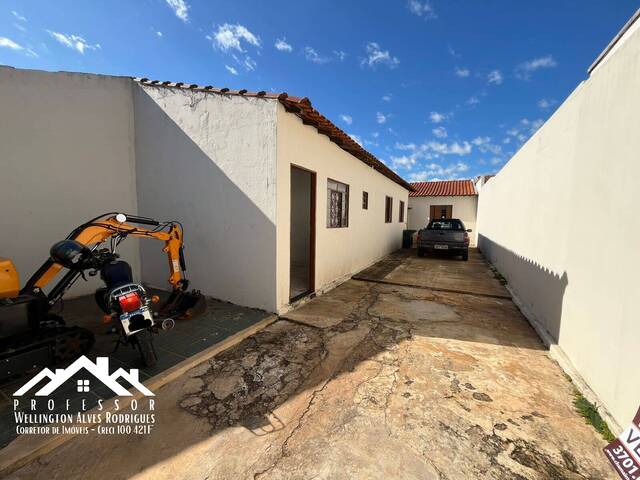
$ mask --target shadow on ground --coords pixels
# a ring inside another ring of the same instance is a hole
[[[94,361],[97,356],[109,356],[110,374],[120,368],[127,370],[134,368],[140,371],[140,380],[144,381],[168,369],[189,357],[266,318],[269,314],[261,310],[247,308],[208,298],[205,315],[190,320],[177,322],[175,327],[170,331],[161,331],[154,338],[154,344],[159,361],[153,368],[142,365],[138,351],[130,345],[117,345],[119,335],[111,331],[112,327],[101,322],[104,313],[98,308],[92,295],[89,295],[65,301],[63,315],[68,325],[80,326],[89,330],[95,335],[96,342],[87,357]],[[97,383],[86,393],[77,392],[76,380],[87,378],[85,372],[80,372],[49,397],[37,399],[37,410],[32,410],[27,407],[34,397],[35,389],[20,399],[21,407],[18,411],[48,412],[47,400],[54,399],[56,407],[54,412],[74,414],[89,410],[98,404],[99,399],[106,400],[112,397],[113,393],[109,388]],[[0,384],[0,448],[4,446],[17,437],[12,394],[34,375],[28,375],[8,380]],[[14,328],[25,327],[26,321],[22,318],[13,318]],[[163,297],[167,296],[166,292],[150,291]],[[66,365],[57,365],[58,369]],[[67,409],[67,400],[71,403]],[[126,389],[131,386],[125,383]]]
[[[352,280],[298,308],[264,330],[190,371],[187,375],[156,392],[160,407],[156,429],[151,435],[139,437],[80,436],[15,473],[15,478],[67,478],[70,472],[83,478],[260,478],[294,478],[555,479],[610,478],[607,462],[600,452],[603,443],[572,409],[572,386],[547,355],[535,333],[510,300],[492,296],[501,286],[476,251],[467,262],[449,263],[449,259],[419,259],[404,251],[387,257],[377,268],[377,280],[393,279],[395,283],[433,282],[432,270],[440,275],[439,285],[449,285],[445,272],[450,269],[454,278],[468,272],[467,285],[477,293],[456,293],[428,288]],[[422,265],[423,277],[416,276]]]

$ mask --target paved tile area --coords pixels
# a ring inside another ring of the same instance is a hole
[[[93,360],[98,356],[108,356],[110,360],[110,368],[112,372],[120,368],[139,368],[141,380],[149,379],[189,357],[260,321],[268,316],[267,312],[238,306],[230,303],[207,298],[207,310],[204,315],[190,320],[177,322],[175,328],[167,332],[162,331],[153,338],[158,360],[157,365],[151,368],[141,365],[138,351],[130,346],[121,345],[116,349],[117,334],[109,333],[110,327],[101,322],[103,312],[97,307],[91,295],[65,301],[63,316],[68,325],[79,325],[95,333],[96,342],[92,350],[87,356]],[[102,385],[97,385],[86,393],[78,393],[75,381],[69,381],[52,396],[60,410],[66,411],[65,399],[70,399],[72,406],[70,410],[73,413],[93,408],[100,399],[106,400],[113,395],[111,391]],[[0,384],[0,447],[4,446],[16,437],[11,395],[30,378],[24,377]],[[39,402],[38,407],[46,408],[45,402]]]
[[[503,296],[504,290],[481,257],[473,251],[468,262],[444,258],[417,258],[414,252],[398,252],[365,273],[369,280],[352,280],[290,312],[281,319],[156,391],[157,422],[150,436],[81,435],[12,474],[13,479],[207,479],[419,479],[448,480],[487,479],[502,480],[615,479],[615,475],[601,451],[606,442],[573,410],[573,387],[556,364],[549,359],[538,337],[512,302]]]

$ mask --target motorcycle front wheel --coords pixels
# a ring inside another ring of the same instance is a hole
[[[147,330],[142,330],[135,335],[135,342],[143,363],[147,367],[154,367],[157,363],[157,356],[154,348],[153,343],[152,333]]]

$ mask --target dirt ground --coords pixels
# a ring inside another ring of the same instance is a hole
[[[274,324],[157,391],[156,428],[148,436],[79,436],[12,475],[16,479],[122,478],[157,479],[383,479],[595,479],[616,478],[601,450],[606,442],[572,409],[573,387],[556,364],[550,360],[538,338],[479,255],[474,252],[468,262],[443,258],[419,258],[406,252],[393,255],[348,282],[286,315]]]

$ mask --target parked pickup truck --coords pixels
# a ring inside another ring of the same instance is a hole
[[[470,229],[466,229],[462,221],[458,219],[435,219],[430,221],[426,228],[419,230],[417,237],[417,250],[418,256],[422,257],[427,253],[441,252],[456,255],[461,255],[464,261],[468,261],[469,235]]]

